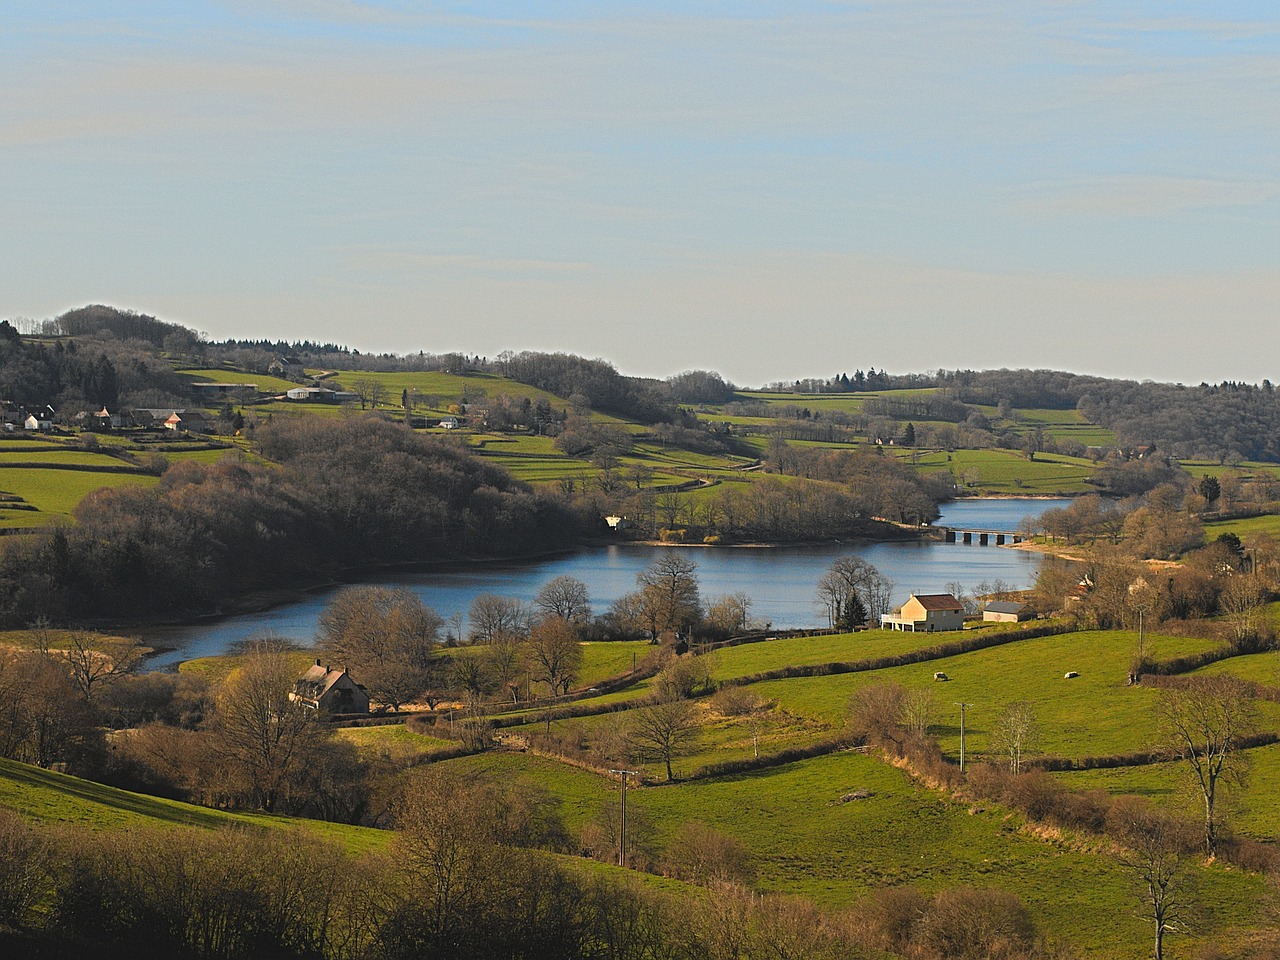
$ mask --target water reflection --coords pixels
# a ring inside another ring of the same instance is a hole
[[[631,544],[597,547],[558,559],[515,565],[465,565],[454,569],[380,574],[363,582],[409,588],[445,617],[466,612],[475,596],[491,592],[530,602],[545,583],[557,575],[571,575],[584,581],[597,611],[636,587],[636,577],[662,550],[681,550],[696,560],[704,599],[741,591],[752,598],[752,614],[780,628],[823,625],[823,612],[815,600],[815,584],[836,557],[854,553],[875,565],[896,584],[895,597],[903,600],[908,592],[941,592],[953,581],[969,587],[999,579],[1017,588],[1030,585],[1040,558],[1036,554],[991,546],[911,542],[758,548],[669,548]],[[147,631],[149,642],[173,649],[152,659],[151,665],[159,669],[192,657],[223,653],[235,642],[267,631],[311,644],[321,612],[337,588],[328,588],[263,613],[225,618],[217,622]],[[962,501],[947,506],[940,524],[1013,532],[1024,518],[1067,501],[1033,500]]]

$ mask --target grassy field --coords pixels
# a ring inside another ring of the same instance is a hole
[[[236,826],[277,829],[303,829],[321,838],[339,843],[352,852],[383,848],[388,842],[391,834],[380,830],[295,818],[251,813],[218,811],[170,800],[137,794],[0,758],[0,804],[34,821],[78,824],[96,829],[115,829],[136,826],[178,826],[214,829]]]
[[[101,488],[128,485],[150,485],[156,483],[157,477],[147,475],[86,472],[58,469],[17,469],[0,467],[0,492],[17,495],[25,502],[35,507],[36,511],[0,509],[0,527],[44,526],[61,521],[68,521],[74,508],[88,493]]]
[[[899,771],[857,753],[842,753],[739,776],[639,789],[628,794],[632,812],[652,824],[656,846],[668,841],[681,823],[696,819],[741,841],[752,854],[762,889],[802,894],[826,906],[842,906],[878,888],[914,883],[929,891],[963,883],[1009,890],[1026,899],[1042,928],[1070,938],[1086,956],[1132,960],[1145,956],[1146,932],[1127,905],[1134,903],[1128,879],[1109,858],[1075,849],[1071,843],[1046,841],[1022,832],[998,810],[976,811],[915,784]],[[618,796],[615,781],[528,755],[500,754],[447,762],[528,784],[548,794],[571,829],[593,820],[605,802]],[[1250,923],[1264,887],[1260,879],[1222,870],[1208,870],[1201,902],[1217,924]],[[866,800],[841,804],[840,797],[857,790],[870,793]]]
[[[1037,454],[1033,462],[1019,452],[1002,450],[958,450],[951,453],[940,451],[923,453],[914,457],[899,452],[900,457],[909,457],[918,470],[931,471],[949,469],[963,486],[972,483],[972,489],[985,493],[1032,495],[1071,495],[1090,492],[1095,489],[1086,482],[1095,466],[1087,459],[1051,454]]]
[[[1280,537],[1280,515],[1273,514],[1254,517],[1209,522],[1205,524],[1206,537],[1211,540],[1227,533],[1232,533],[1244,540],[1259,537]]]

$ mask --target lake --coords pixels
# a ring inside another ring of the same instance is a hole
[[[734,548],[670,547],[622,543],[589,548],[561,558],[516,564],[465,564],[453,569],[389,573],[383,572],[357,582],[410,589],[444,617],[465,613],[478,594],[493,593],[529,602],[551,578],[567,574],[586,582],[594,610],[603,612],[616,598],[636,589],[636,576],[662,551],[679,550],[696,560],[703,601],[731,593],[745,593],[752,598],[752,615],[779,628],[825,626],[825,613],[816,600],[816,583],[836,558],[854,553],[871,563],[895,583],[895,604],[911,593],[945,592],[948,584],[958,582],[967,588],[1000,579],[1014,588],[1030,587],[1041,557],[1035,553],[999,547],[929,542],[823,544],[819,546],[748,547]],[[163,669],[190,658],[224,653],[237,641],[267,633],[287,637],[310,646],[326,604],[341,585],[320,590],[270,610],[192,625],[147,629],[143,640],[168,649],[147,661],[153,669]],[[943,505],[940,526],[1014,532],[1024,518],[1067,504],[1068,500],[1015,499],[963,500]]]

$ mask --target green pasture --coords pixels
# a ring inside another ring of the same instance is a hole
[[[337,420],[360,415],[361,411],[358,403],[335,404],[325,403],[282,401],[274,401],[245,407],[246,417],[252,412],[262,419],[277,416],[291,417],[314,416]]]
[[[1154,690],[1126,686],[1127,673],[1136,650],[1136,631],[1086,631],[1027,640],[936,661],[855,674],[770,681],[754,685],[750,689],[777,702],[791,713],[820,720],[835,729],[843,722],[851,695],[862,686],[893,681],[909,688],[930,690],[934,698],[937,735],[945,752],[956,757],[959,749],[959,701],[971,704],[966,713],[967,750],[974,755],[988,750],[991,729],[1002,709],[1016,701],[1029,700],[1035,708],[1041,731],[1041,748],[1044,753],[1074,757],[1136,751],[1150,746],[1146,729],[1131,724],[1133,713],[1146,711],[1154,700]],[[1205,649],[1211,641],[1147,635],[1148,654],[1162,659]],[[935,671],[947,674],[949,682],[933,681]],[[1070,670],[1081,675],[1069,681],[1063,677]]]
[[[243,664],[245,657],[239,654],[224,654],[190,659],[179,664],[178,668],[179,672],[199,676],[214,685],[222,683],[233,671]],[[289,661],[299,676],[315,663],[316,653],[310,650],[292,650],[287,653]]]
[[[599,468],[587,461],[562,456],[541,458],[519,457],[505,457],[500,453],[495,453],[485,450],[476,452],[486,459],[491,460],[508,471],[516,479],[529,484],[552,483],[567,478],[582,481],[594,480],[600,473]]]
[[[179,826],[215,829],[235,826],[278,829],[304,829],[315,836],[341,844],[353,853],[381,848],[389,842],[390,834],[383,830],[266,814],[220,811],[171,800],[138,794],[0,758],[0,804],[33,821],[51,823],[72,823],[103,830],[142,826]]]
[[[951,642],[970,635],[958,633],[920,633],[877,629],[854,633],[782,638],[723,648],[706,655],[714,680],[721,681],[784,667],[858,661],[903,653]]]
[[[367,381],[380,384],[385,392],[384,405],[398,408],[404,391],[438,398],[444,408],[453,403],[468,402],[483,406],[485,399],[503,395],[519,399],[546,400],[558,410],[566,406],[566,400],[538,388],[491,374],[469,374],[465,376],[440,372],[418,371],[396,372],[370,372],[358,371],[337,371],[335,375],[326,379],[325,383],[346,390],[353,390],[356,382]]]
[[[806,895],[826,907],[844,907],[876,889],[911,884],[933,891],[962,884],[1010,890],[1030,905],[1042,931],[1070,940],[1088,957],[1134,960],[1148,955],[1146,928],[1127,906],[1135,903],[1128,879],[1110,857],[1077,851],[1071,845],[1037,839],[1019,830],[1016,821],[999,809],[973,810],[913,783],[904,773],[858,753],[840,753],[758,772],[710,780],[641,788],[628,793],[629,810],[653,826],[656,847],[668,843],[681,823],[696,819],[742,842],[752,854],[762,890]],[[485,770],[498,778],[533,785],[552,798],[571,831],[594,819],[605,802],[618,799],[617,781],[532,756],[517,754],[495,754],[447,762],[462,768]],[[1207,929],[1252,922],[1264,885],[1260,879],[1213,868],[1204,872],[1199,902],[1214,922]],[[867,791],[868,798],[844,803],[839,798],[856,791]]]
[[[114,487],[133,484],[152,485],[158,478],[148,475],[80,472],[75,470],[8,468],[0,467],[0,492],[15,494],[36,508],[38,512],[0,509],[0,523],[4,526],[41,526],[69,518],[76,505],[89,493],[103,487]]]
[[[1280,687],[1280,655],[1275,652],[1265,652],[1234,657],[1214,663],[1195,671],[1195,675],[1230,675],[1246,681]],[[1272,604],[1272,614],[1274,618],[1276,604]]]
[[[412,732],[403,724],[390,724],[377,726],[341,728],[334,734],[340,739],[352,743],[364,757],[385,758],[395,761],[405,761],[429,753],[456,746],[456,741],[433,737]]]
[[[912,462],[918,469],[929,472],[945,469],[951,470],[959,484],[965,485],[965,472],[974,471],[974,489],[989,493],[1032,495],[1070,495],[1094,491],[1086,480],[1093,474],[1094,464],[1086,459],[1053,454],[1036,454],[1035,460],[1029,460],[1020,452],[1001,450],[962,450],[951,451],[931,451],[914,456],[900,451],[899,456]]]
[[[1207,540],[1213,540],[1227,533],[1233,533],[1244,541],[1260,537],[1280,537],[1280,515],[1269,514],[1259,516],[1227,520],[1211,521],[1204,524]]]
[[[46,465],[57,465],[66,467],[93,466],[101,466],[117,468],[130,466],[119,458],[108,454],[88,451],[68,447],[61,449],[44,449],[30,452],[11,449],[0,450],[0,468],[17,464]]]
[[[1280,790],[1280,743],[1244,751],[1240,756],[1244,762],[1239,768],[1243,775],[1243,783],[1239,786],[1228,784],[1219,798],[1219,811],[1231,829],[1243,836],[1271,842],[1280,841],[1280,814],[1275,799]],[[1148,765],[1058,773],[1056,777],[1073,789],[1084,790],[1101,789],[1112,795],[1131,794],[1145,797],[1157,804],[1179,813],[1202,817],[1200,796],[1191,767],[1181,760]]]
[[[574,687],[589,687],[604,680],[627,673],[632,669],[633,663],[642,664],[655,648],[646,641],[608,641],[604,642],[583,642],[581,646],[583,651],[583,659]]]

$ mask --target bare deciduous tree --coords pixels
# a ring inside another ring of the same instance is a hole
[[[1007,705],[998,717],[992,730],[991,741],[992,750],[1006,756],[1010,772],[1015,775],[1020,774],[1025,755],[1036,748],[1039,738],[1039,726],[1033,705],[1025,700]]]
[[[856,556],[846,556],[836,560],[818,582],[818,598],[828,612],[830,624],[835,629],[850,630],[867,622],[876,622],[881,614],[888,610],[893,584],[879,572],[875,566]]]
[[[420,696],[431,683],[432,658],[443,622],[439,615],[407,590],[362,586],[342,590],[321,615],[318,647],[351,670],[356,680],[367,687],[373,698],[396,709]]]
[[[1184,760],[1191,773],[1194,788],[1202,800],[1204,820],[1204,848],[1209,857],[1215,856],[1218,837],[1218,802],[1223,789],[1243,780],[1247,759],[1241,751],[1241,741],[1255,730],[1255,706],[1250,690],[1236,678],[1224,676],[1193,677],[1185,686],[1164,691],[1156,709],[1160,733],[1171,755]]]
[[[472,643],[488,644],[505,637],[519,637],[524,635],[529,625],[529,611],[519,600],[490,593],[484,593],[475,598],[469,607],[470,637]]]
[[[1219,605],[1231,630],[1233,640],[1238,649],[1251,649],[1261,639],[1266,621],[1264,611],[1269,595],[1267,583],[1262,576],[1256,573],[1235,573],[1228,577],[1220,596]]]
[[[697,739],[701,731],[695,705],[686,699],[671,695],[663,695],[649,705],[637,710],[631,726],[631,739],[638,755],[645,759],[664,763],[668,782],[673,780],[672,760]]]
[[[642,616],[654,642],[663,632],[683,630],[701,620],[702,612],[696,562],[673,551],[661,555],[637,576]]]
[[[251,650],[226,681],[218,701],[214,724],[218,752],[229,771],[238,777],[245,795],[255,805],[268,812],[274,810],[321,734],[312,712],[290,697],[297,673],[286,654],[277,647],[264,643]]]
[[[67,663],[74,683],[86,701],[91,701],[96,688],[134,673],[142,662],[144,650],[137,641],[124,638],[104,636],[82,631],[73,631],[64,640],[65,647],[57,653]]]
[[[1136,881],[1143,906],[1143,916],[1154,928],[1153,960],[1162,960],[1165,935],[1177,930],[1180,913],[1185,908],[1193,875],[1190,869],[1187,854],[1194,844],[1187,824],[1156,810],[1148,803],[1136,797],[1117,797],[1107,813],[1108,832],[1124,845],[1116,857]]]
[[[582,662],[582,649],[576,630],[569,622],[556,618],[551,618],[536,624],[530,632],[527,644],[528,660],[534,679],[546,683],[551,694],[567,693]]]
[[[534,600],[534,605],[546,615],[558,617],[578,625],[588,623],[592,613],[586,584],[579,579],[568,575],[562,575],[554,578],[543,586]]]

